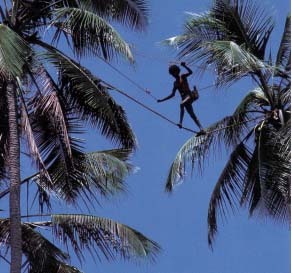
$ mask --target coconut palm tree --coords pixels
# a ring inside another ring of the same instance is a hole
[[[240,206],[247,206],[251,216],[256,212],[262,215],[268,215],[279,220],[290,220],[290,92],[291,50],[290,46],[291,32],[290,14],[287,18],[282,38],[276,57],[272,58],[271,52],[266,53],[266,47],[274,25],[272,17],[264,13],[261,7],[253,1],[243,0],[215,0],[210,10],[201,14],[192,14],[186,23],[184,32],[165,41],[166,45],[174,46],[179,49],[178,57],[184,59],[190,63],[199,63],[201,67],[214,66],[217,87],[228,86],[245,77],[251,78],[255,84],[254,90],[250,90],[232,114],[215,123],[208,128],[205,135],[191,137],[178,152],[171,166],[166,185],[166,190],[171,192],[176,184],[184,178],[185,171],[188,164],[194,169],[202,170],[204,163],[211,153],[215,153],[221,145],[231,154],[216,183],[210,200],[208,214],[208,243],[212,246],[217,230],[217,219],[219,215],[226,216],[229,209],[233,210]]]
[[[17,273],[21,272],[22,252],[26,255],[31,272],[37,269],[46,271],[46,265],[56,260],[60,261],[66,257],[57,249],[48,256],[44,256],[40,259],[32,253],[37,248],[31,248],[34,238],[36,244],[40,233],[36,233],[36,224],[21,223],[20,198],[20,161],[21,143],[26,143],[27,150],[24,154],[31,158],[38,173],[29,180],[36,182],[41,207],[46,204],[50,207],[49,198],[51,193],[68,203],[77,204],[78,196],[91,201],[97,190],[105,196],[124,189],[122,181],[129,170],[126,161],[130,152],[135,149],[136,143],[135,137],[129,125],[124,111],[113,99],[106,84],[78,62],[80,58],[88,55],[101,56],[108,60],[121,55],[133,63],[133,58],[130,47],[120,36],[110,23],[117,22],[133,30],[143,30],[147,24],[148,9],[145,1],[137,0],[88,1],[65,0],[51,1],[16,0],[9,3],[5,0],[0,6],[0,89],[1,93],[0,106],[1,115],[0,136],[0,175],[1,183],[10,182],[9,187],[5,192],[10,192],[10,218],[2,220],[1,241],[11,248],[11,272]],[[110,242],[124,256],[139,249],[141,255],[148,256],[157,249],[156,245],[145,237],[139,242],[140,234],[107,220],[94,220],[101,224],[93,224],[84,216],[79,216],[78,227],[88,223],[89,248],[95,242],[104,254],[108,255]],[[85,130],[85,125],[90,125],[120,148],[115,150],[89,154],[84,153],[84,144],[77,135]],[[70,56],[58,48],[62,41],[66,41],[73,52]],[[56,272],[72,272],[68,264],[56,265]],[[35,264],[33,260],[41,262],[42,268]],[[67,229],[74,228],[69,220]],[[43,39],[46,32],[51,39]],[[71,237],[74,246],[76,249],[76,240]],[[40,247],[44,238],[39,237]],[[82,235],[77,241],[83,239]],[[126,247],[132,250],[126,251]]]

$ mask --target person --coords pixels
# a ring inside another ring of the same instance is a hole
[[[198,97],[198,95],[196,87],[194,87],[194,91],[192,92],[191,92],[187,79],[193,72],[192,71],[185,63],[186,62],[182,62],[181,65],[182,66],[187,70],[187,73],[180,75],[180,68],[176,65],[171,65],[169,68],[169,72],[175,79],[173,86],[173,88],[171,94],[166,97],[162,99],[158,99],[157,102],[159,103],[165,101],[174,97],[177,90],[178,90],[180,94],[182,99],[180,105],[180,119],[178,124],[177,124],[179,128],[182,128],[182,125],[184,116],[185,108],[188,113],[197,126],[199,127],[200,131],[197,135],[204,134],[205,132],[200,122],[196,116],[193,109],[192,104]]]

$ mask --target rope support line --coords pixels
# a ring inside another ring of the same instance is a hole
[[[101,81],[105,84],[110,88],[116,91],[134,102],[142,107],[156,115],[165,120],[173,125],[177,126],[178,124],[171,120],[165,116],[156,111],[142,103],[136,99],[132,97],[123,91],[111,85],[104,81]],[[193,133],[198,133],[198,132],[186,127],[184,127],[180,128]]]
[[[114,66],[104,59],[100,57],[97,57],[100,59],[105,63],[108,65],[119,74],[129,81],[130,82],[139,89],[144,92],[148,95],[152,97],[155,100],[159,99],[150,93],[152,92],[149,89],[145,88],[133,80],[124,73],[122,72]]]
[[[124,73],[122,72],[121,71],[106,60],[103,58],[98,56],[99,60],[100,59],[109,66],[115,71],[130,82],[140,90],[142,91],[151,97],[156,101],[158,100],[158,98],[152,94],[150,90],[146,88],[145,88],[133,80]],[[213,84],[199,89],[200,91],[208,89],[215,86],[215,84]]]
[[[136,99],[129,95],[123,91],[108,83],[102,80],[103,83],[109,88],[116,91],[122,95],[126,97],[142,107],[147,110],[158,116],[173,125],[178,126],[178,124],[167,117],[149,107]],[[220,128],[209,131],[205,131],[207,132],[203,135],[206,135],[229,128],[237,126],[243,124],[256,120],[262,117],[257,117],[255,118],[238,123]],[[180,128],[182,129],[196,134],[199,133],[199,132],[183,126]]]

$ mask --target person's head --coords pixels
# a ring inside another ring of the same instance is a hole
[[[169,68],[169,74],[170,74],[175,77],[178,77],[180,73],[180,68],[176,65],[171,65]]]

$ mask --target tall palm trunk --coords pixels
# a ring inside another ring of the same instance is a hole
[[[16,86],[14,82],[10,81],[7,86],[8,117],[9,123],[9,161],[8,163],[10,183],[10,224],[11,258],[11,264],[10,273],[21,273],[22,255],[22,246],[21,229],[20,196],[20,145],[18,129],[17,116],[17,107],[16,90]]]

